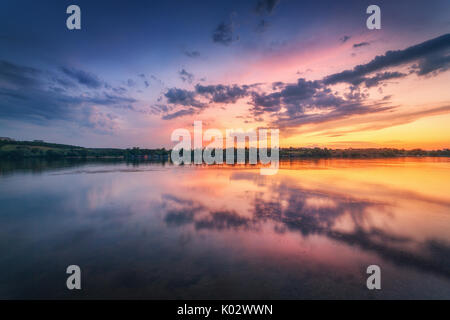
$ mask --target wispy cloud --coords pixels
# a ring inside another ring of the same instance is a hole
[[[213,42],[228,46],[232,43],[238,40],[239,40],[239,38],[235,33],[235,27],[232,19],[228,20],[230,21],[224,21],[220,23],[219,24],[215,29],[213,33],[212,38]]]
[[[255,12],[257,12],[259,14],[266,14],[264,13],[270,14],[275,8],[279,2],[281,0],[258,0],[255,7]]]
[[[184,50],[183,53],[185,55],[188,57],[193,58],[197,58],[201,56],[200,52],[195,50]]]
[[[45,125],[52,121],[59,120],[75,123],[82,127],[90,128],[99,133],[111,133],[118,128],[117,120],[119,116],[110,111],[102,111],[100,107],[109,108],[113,110],[123,110],[137,112],[143,112],[132,105],[138,101],[136,99],[125,95],[127,90],[121,87],[113,87],[103,81],[99,77],[92,73],[70,67],[60,67],[53,71],[49,70],[42,70],[5,61],[0,61],[0,118],[11,119]]]
[[[100,88],[103,84],[103,82],[95,75],[91,73],[81,70],[69,67],[61,67],[61,70],[63,73],[79,83],[89,88],[93,88],[96,89]]]
[[[352,36],[345,35],[339,39],[342,43],[346,43],[351,37]]]
[[[357,43],[353,44],[353,48],[357,48],[367,46],[371,45],[370,44],[369,42],[359,42],[361,43]]]
[[[352,69],[329,75],[320,80],[311,81],[304,78],[299,78],[296,83],[273,82],[271,86],[239,85],[204,85],[196,84],[192,90],[186,90],[175,88],[169,89],[165,95],[167,102],[172,106],[167,110],[160,110],[163,119],[167,120],[190,115],[197,114],[203,110],[218,104],[232,105],[241,99],[245,99],[250,106],[249,111],[256,121],[260,121],[267,116],[268,125],[286,129],[297,128],[307,124],[317,124],[371,114],[384,114],[388,111],[396,110],[397,106],[392,106],[389,99],[383,98],[376,100],[369,98],[369,93],[361,87],[370,88],[386,84],[386,81],[400,79],[412,74],[420,76],[444,71],[448,68],[449,60],[448,50],[450,46],[450,34],[438,37],[401,50],[388,51],[383,55],[378,56],[367,63],[357,66]],[[411,72],[407,73],[394,70],[383,70],[399,66],[409,63]],[[332,89],[334,85],[339,83],[346,83],[350,85],[345,91]],[[432,113],[413,113],[398,119],[408,119]]]
[[[188,72],[184,69],[183,69],[178,72],[180,79],[184,82],[192,83],[194,79],[194,75],[192,73]]]
[[[447,70],[449,62],[450,34],[446,34],[441,36],[401,50],[396,50],[388,51],[383,55],[378,56],[366,64],[358,65],[351,70],[347,70],[325,77],[324,82],[327,84],[334,84],[342,82],[352,83],[356,80],[369,74],[386,68],[398,66],[408,63],[419,62],[416,66],[416,74],[423,75],[433,72]]]

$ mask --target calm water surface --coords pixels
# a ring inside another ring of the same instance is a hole
[[[165,164],[110,162],[38,162],[20,163],[0,162],[0,298],[175,298],[242,299],[248,298],[287,299],[318,298],[450,298],[450,159],[440,158],[405,159],[300,161],[283,163],[277,175],[262,177],[256,167],[177,167]],[[73,263],[82,268],[82,290],[77,292],[67,290],[65,268]],[[382,271],[382,290],[374,292],[366,288],[366,266],[378,264]]]

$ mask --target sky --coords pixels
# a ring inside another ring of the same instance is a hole
[[[0,4],[0,136],[23,140],[40,140],[90,147],[122,147],[169,148],[176,144],[170,140],[173,129],[181,128],[192,129],[194,121],[203,120],[203,128],[236,129],[279,128],[281,147],[310,147],[357,148],[381,147],[437,149],[450,147],[450,0],[346,1],[247,0],[233,1],[158,1],[2,0]],[[68,30],[66,8],[74,3],[81,8],[81,30]],[[381,30],[368,30],[366,8],[373,3],[381,8]]]

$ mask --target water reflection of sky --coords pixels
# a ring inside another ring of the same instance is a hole
[[[450,161],[441,159],[398,159],[394,160],[331,160],[284,163],[276,176],[261,176],[257,168],[181,167],[155,164],[95,163],[48,165],[25,165],[19,169],[3,163],[0,178],[1,223],[0,238],[0,298],[86,297],[91,298],[404,298],[450,298],[450,212],[449,177]],[[83,291],[75,293],[65,289],[65,268],[70,264],[79,264],[82,270]],[[365,268],[371,264],[379,264],[382,270],[382,290],[378,292],[368,291],[365,287]]]

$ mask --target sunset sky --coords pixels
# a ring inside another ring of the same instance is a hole
[[[218,1],[47,1],[3,0],[0,4],[0,136],[23,140],[41,139],[46,141],[92,147],[172,147],[171,132],[177,128],[192,129],[194,120],[202,120],[204,128],[218,129],[271,127],[280,129],[280,146],[285,147],[383,147],[436,149],[450,147],[450,0],[348,1],[325,0],[315,1],[278,0]],[[80,5],[82,30],[67,30],[66,25],[66,7],[72,4]],[[368,30],[366,9],[372,3],[381,7],[381,30]]]

